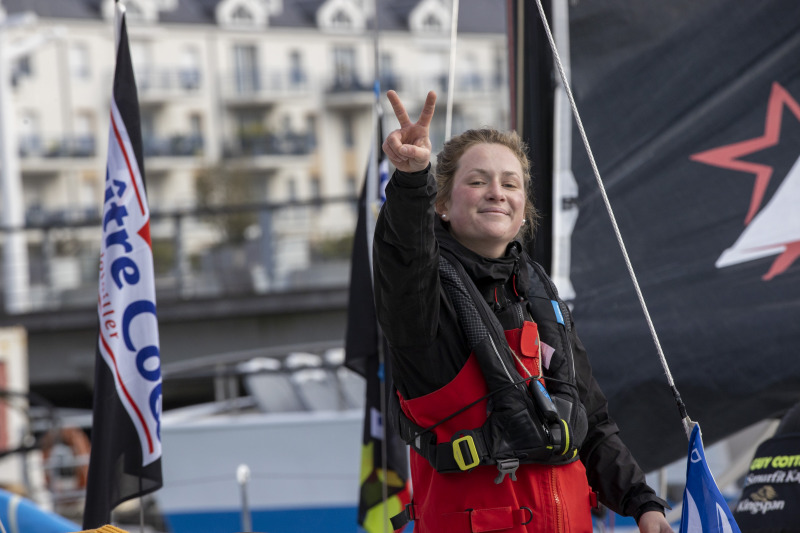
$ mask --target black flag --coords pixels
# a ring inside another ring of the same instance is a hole
[[[692,419],[701,423],[707,445],[763,419],[781,412],[800,400],[800,360],[795,352],[800,340],[800,113],[800,6],[795,0],[767,0],[756,3],[729,0],[660,2],[659,0],[570,3],[571,69],[578,106],[614,211],[674,379]],[[573,134],[573,170],[579,188],[578,216],[572,237],[571,278],[575,290],[574,313],[578,329],[624,439],[646,472],[684,456],[686,443],[679,416],[620,252],[578,133]]]
[[[370,265],[368,220],[373,219],[367,210],[373,209],[375,203],[368,198],[368,183],[371,179],[375,190],[382,190],[388,175],[388,164],[380,150],[377,173],[368,168],[358,205],[358,217],[352,252],[347,328],[345,342],[346,366],[364,377],[367,383],[362,449],[362,464],[358,522],[369,533],[382,533],[393,529],[385,518],[390,518],[404,509],[410,500],[407,451],[405,444],[391,428],[384,429],[384,414],[381,408],[381,394],[384,393],[383,406],[387,406],[392,382],[386,342],[379,331],[375,309]],[[372,150],[379,150],[382,135],[380,124]],[[386,502],[383,497],[384,481],[388,490]],[[384,359],[382,363],[379,350],[383,351]],[[384,433],[386,437],[385,447],[383,441]]]
[[[93,529],[109,523],[112,509],[123,501],[155,491],[162,486],[160,424],[162,393],[158,328],[156,313],[153,261],[149,227],[149,211],[145,189],[139,109],[123,8],[117,3],[118,40],[111,109],[103,215],[98,298],[98,337],[95,371],[91,452],[83,524],[84,529]]]

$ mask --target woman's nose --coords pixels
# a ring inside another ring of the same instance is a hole
[[[489,184],[487,191],[487,196],[492,199],[499,200],[505,200],[505,192],[500,182],[496,180],[492,180]]]

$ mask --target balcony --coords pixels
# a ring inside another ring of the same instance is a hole
[[[346,109],[361,108],[374,104],[375,99],[373,84],[362,80],[361,77],[353,73],[349,73],[344,75],[338,75],[333,78],[326,84],[325,97],[325,103],[327,107],[335,109]]]
[[[484,72],[475,72],[471,73],[462,73],[455,76],[455,103],[462,102],[467,99],[494,99],[507,90],[507,86],[502,79]],[[417,93],[426,95],[428,90],[434,90],[440,95],[446,95],[448,91],[449,81],[447,73],[443,73],[435,76],[423,76],[417,80],[418,85]]]
[[[164,68],[160,69],[148,68],[135,73],[140,104],[157,104],[188,95],[199,94],[203,88],[203,78],[200,70],[189,68]]]
[[[193,134],[183,135],[178,134],[166,137],[152,136],[143,136],[143,149],[145,157],[193,157],[203,155],[204,142],[202,136]]]
[[[151,213],[151,231],[158,302],[181,302],[196,299],[242,297],[300,290],[321,290],[346,287],[349,277],[349,265],[356,214],[356,198],[342,197],[301,202],[210,207],[187,211],[155,212]],[[91,307],[96,302],[101,223],[98,210],[44,211],[40,208],[31,208],[27,214],[27,225],[22,231],[27,244],[30,285],[27,291],[32,311],[41,311]],[[0,247],[4,247],[9,235],[8,230],[0,228]]]
[[[87,158],[96,156],[96,144],[94,136],[90,135],[70,136],[57,138],[45,139],[37,135],[31,135],[19,138],[18,150],[21,159],[54,158]]]
[[[310,98],[315,90],[314,85],[304,71],[285,71],[281,70],[267,71],[257,69],[249,72],[234,72],[224,75],[221,83],[223,100],[230,107],[246,107],[256,105],[263,105],[270,106],[287,99]]]
[[[311,154],[316,147],[316,140],[314,135],[310,133],[292,133],[278,134],[255,131],[247,133],[241,133],[231,140],[226,141],[222,156],[227,159],[234,158],[272,158],[278,156],[303,156]]]

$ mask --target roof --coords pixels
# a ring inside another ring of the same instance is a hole
[[[93,19],[98,20],[102,19],[101,6],[103,0],[0,0],[0,4],[5,8],[8,14],[30,11],[43,18]],[[506,29],[506,0],[471,0],[460,3],[458,32],[483,33],[504,33]],[[175,9],[159,12],[159,21],[163,23],[198,24],[215,24],[215,8],[223,0],[178,0]],[[325,0],[283,0],[281,12],[270,16],[269,23],[270,27],[305,28],[316,28],[316,12]],[[408,31],[408,16],[421,0],[376,0],[378,7],[378,23],[380,31]]]

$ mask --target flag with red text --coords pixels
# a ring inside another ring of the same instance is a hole
[[[98,299],[98,334],[95,370],[91,457],[83,523],[85,529],[96,528],[109,523],[112,509],[124,501],[153,492],[162,486],[160,426],[162,391],[158,325],[156,310],[153,260],[150,235],[149,212],[145,189],[140,115],[123,7],[117,4],[117,47],[111,106],[107,163],[104,189]]]

